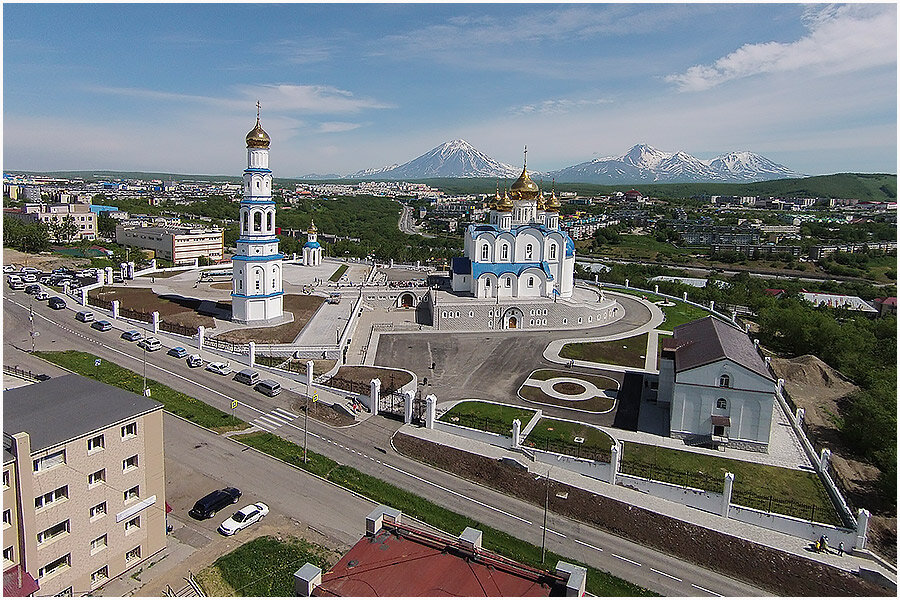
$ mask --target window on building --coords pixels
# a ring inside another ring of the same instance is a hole
[[[727,400],[724,398],[719,398],[716,402],[716,408],[719,409],[727,409]]]
[[[90,509],[90,516],[91,520],[104,516],[107,512],[107,506],[105,501],[95,506]]]
[[[527,281],[527,285],[529,288],[534,287],[534,279],[533,277],[529,277]]]
[[[140,528],[140,516],[136,516],[125,523],[124,529],[126,533]]]
[[[105,566],[100,569],[96,571],[91,574],[91,585],[97,585],[109,578],[108,577],[108,566]]]
[[[139,497],[139,486],[135,486],[123,492],[123,498],[126,503]]]
[[[268,210],[267,215],[267,231],[271,231],[273,228],[273,217],[274,213]]]
[[[511,286],[511,279],[510,277],[506,277],[505,280],[505,287],[510,288]]]
[[[37,543],[40,545],[48,542],[61,536],[69,533],[70,529],[69,521],[68,519],[51,527],[37,534]]]
[[[484,262],[488,260],[489,248],[487,244],[483,244],[485,245],[482,245],[481,258]]]
[[[722,374],[719,380],[719,387],[725,388],[729,388],[730,386],[730,379],[729,375],[725,374]]]
[[[8,470],[4,470],[3,473],[3,488],[5,489],[9,487],[10,483],[10,471]]]
[[[101,484],[106,481],[105,474],[105,469],[101,469],[91,474],[88,477],[88,481],[89,487],[93,487]]]
[[[504,260],[508,260],[508,253],[509,247],[507,244],[503,244],[501,248],[501,259]]]
[[[66,463],[65,450],[59,451],[33,461],[33,469],[35,473],[42,472],[52,468]]]
[[[134,560],[140,559],[141,555],[141,550],[140,546],[138,546],[127,552],[126,552],[125,556],[126,564]]]
[[[249,229],[249,211],[245,211],[243,214],[243,226],[242,230],[244,231],[248,231]]]
[[[554,244],[550,244],[549,247],[549,257],[551,260],[555,260],[556,256],[556,245]]]
[[[134,455],[123,460],[123,472],[129,471],[138,467],[138,455]]]
[[[137,436],[137,425],[135,421],[122,427],[121,430],[121,435],[123,439],[133,438]]]
[[[104,449],[104,435],[99,435],[91,438],[87,442],[87,447],[88,453],[90,453]]]
[[[91,555],[107,547],[107,534],[104,534],[99,537],[95,539],[91,542]]]
[[[62,487],[35,498],[35,509],[38,510],[54,503],[68,498],[68,486],[62,486]]]
[[[3,557],[5,562],[10,562],[10,563],[14,562],[14,546],[10,546],[3,549]]]
[[[69,587],[56,594],[55,597],[72,597],[73,595],[73,588],[74,587],[70,586]]]
[[[533,256],[533,246],[532,244],[528,244],[526,245],[525,254],[525,259],[528,260],[532,260]]]
[[[11,509],[6,509],[4,510],[3,511],[3,523],[4,527],[12,526],[10,525],[12,524],[11,517]]]

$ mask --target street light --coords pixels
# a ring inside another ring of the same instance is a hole
[[[146,343],[142,342],[143,358],[143,384],[142,393],[145,397],[147,395],[146,374]]]
[[[548,510],[549,502],[550,480],[550,474],[552,467],[548,467],[546,490],[544,511],[543,520],[542,545],[541,551],[542,553],[542,565],[545,561],[546,549],[545,543],[546,539]]]

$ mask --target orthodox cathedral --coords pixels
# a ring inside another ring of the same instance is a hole
[[[270,138],[260,125],[259,114],[258,102],[256,126],[246,135],[247,157],[248,165],[243,174],[243,196],[240,206],[240,232],[233,263],[232,320],[243,323],[271,323],[283,317],[282,255],[279,251],[279,241],[275,233],[275,203],[272,198],[272,172],[269,168],[269,154]]]
[[[554,192],[548,199],[528,175],[526,162],[521,175],[501,197],[499,187],[491,208],[489,224],[473,224],[467,228],[464,241],[464,257],[452,259],[451,268],[452,289],[456,292],[468,292],[476,298],[571,298],[573,293],[575,256],[573,240],[559,228],[559,202]]]

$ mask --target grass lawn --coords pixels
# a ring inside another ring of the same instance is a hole
[[[88,291],[89,297],[108,301],[119,300],[120,308],[128,309],[149,314],[155,311],[159,313],[161,320],[171,323],[195,328],[200,325],[209,328],[215,328],[215,323],[212,317],[197,313],[202,301],[195,298],[188,298],[171,294],[158,296],[149,288],[117,286],[105,286]]]
[[[613,441],[611,437],[599,429],[585,424],[546,418],[542,418],[531,431],[525,441],[525,445],[532,445],[537,448],[547,448],[547,444],[561,444],[577,446],[589,452],[609,453]],[[575,442],[575,437],[584,438],[583,442]]]
[[[325,572],[331,566],[327,554],[327,549],[300,538],[291,537],[277,538],[270,536],[261,536],[220,557],[214,563],[197,574],[197,579],[207,596],[220,597],[244,596],[249,597],[289,597],[294,595],[293,573],[307,562],[317,565]]]
[[[530,374],[527,378],[543,381],[558,377],[563,377],[583,380],[594,384],[600,389],[610,389],[615,390],[619,388],[618,383],[614,380],[605,376],[582,373],[576,371],[548,369],[538,369]]]
[[[334,273],[330,276],[329,281],[336,282],[340,280],[340,279],[348,269],[350,267],[346,264],[341,264]]]
[[[524,399],[536,403],[575,409],[591,412],[596,412],[600,413],[609,411],[615,405],[615,399],[604,396],[597,396],[584,400],[569,400],[561,399],[547,395],[541,389],[525,384],[518,389],[518,395]]]
[[[265,344],[285,344],[293,342],[323,303],[325,299],[319,296],[312,296],[293,294],[286,294],[283,298],[283,310],[293,315],[293,321],[280,325],[269,327],[241,328],[232,330],[219,335],[215,339],[241,344],[252,341]]]
[[[598,363],[640,368],[644,368],[648,339],[648,333],[638,336],[619,340],[598,342],[582,342],[565,344],[560,352],[560,357]]]
[[[471,518],[452,511],[414,494],[347,466],[338,464],[324,456],[309,451],[309,464],[302,464],[302,447],[268,433],[256,433],[235,436],[239,441],[280,458],[290,457],[289,461],[300,468],[315,472],[331,481],[378,502],[400,510],[406,514],[447,532],[462,532],[467,526],[483,531],[483,543],[486,548],[538,568],[548,568],[561,559],[574,564],[583,564],[573,559],[547,551],[546,562],[541,563],[541,549],[506,533],[480,523]],[[595,568],[588,567],[587,591],[598,596],[644,596],[652,594],[647,590]]]
[[[709,316],[710,313],[706,310],[683,302],[662,297],[655,294],[631,289],[628,290],[615,288],[609,288],[609,291],[616,293],[622,293],[644,298],[652,302],[663,300],[670,302],[674,302],[675,306],[670,307],[660,306],[665,315],[665,320],[657,329],[672,331],[676,326]]]
[[[510,434],[513,420],[519,419],[523,428],[531,419],[537,411],[515,407],[476,401],[465,401],[457,404],[440,417],[440,421],[504,435]]]
[[[203,402],[148,378],[147,386],[151,391],[151,398],[163,404],[165,410],[215,431],[220,432],[244,429],[248,427],[247,423]],[[83,352],[70,350],[68,351],[39,351],[34,353],[38,356],[74,372],[137,394],[142,392],[143,379],[141,375],[103,359],[99,366],[95,366],[96,356]]]
[[[642,469],[635,469],[634,462],[663,468],[653,473],[653,479],[681,483],[662,470],[667,469],[701,475],[690,485],[721,493],[725,471],[735,474],[734,489],[734,503],[743,504],[738,496],[749,493],[782,500],[786,505],[773,505],[771,510],[806,518],[810,517],[809,509],[799,508],[791,514],[788,503],[816,506],[815,521],[837,524],[841,522],[819,478],[816,473],[760,464],[697,453],[629,442],[625,442],[622,460],[622,471],[646,477],[648,473]],[[705,478],[709,479],[709,486],[701,485]],[[765,509],[769,508],[758,504],[750,507]]]

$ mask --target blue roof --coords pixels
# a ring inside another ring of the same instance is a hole
[[[316,241],[307,241],[304,245],[305,248],[319,248],[322,246]]]
[[[569,258],[574,257],[575,253],[574,241],[567,233],[561,230],[554,230],[547,228],[544,224],[524,224],[513,227],[508,231],[515,236],[520,232],[529,229],[534,229],[543,235],[554,233],[558,233],[562,235],[565,241],[566,257]],[[497,226],[491,224],[469,225],[474,238],[479,233],[488,232],[497,234],[505,232]]]
[[[517,276],[529,268],[536,268],[543,271],[549,280],[553,280],[553,276],[546,261],[541,262],[525,263],[471,263],[473,277],[477,279],[481,275],[485,273],[491,273],[500,276],[506,274],[513,274]]]
[[[463,275],[471,274],[471,259],[464,257],[455,257],[451,259],[451,273]]]

